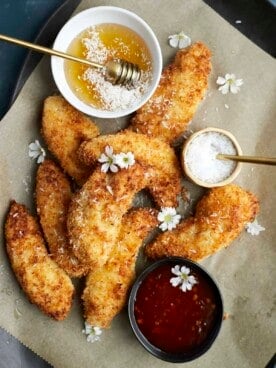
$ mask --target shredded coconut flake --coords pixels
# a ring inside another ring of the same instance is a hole
[[[149,88],[151,77],[151,70],[146,72],[142,70],[140,80],[135,84],[134,88],[128,88],[127,86],[119,85],[114,85],[110,82],[106,80],[102,72],[95,68],[88,68],[82,76],[83,79],[90,84],[90,88],[95,91],[99,98],[102,110],[111,111],[118,111],[133,107],[139,101]],[[84,38],[82,42],[87,49],[86,58],[92,61],[95,61],[101,64],[104,64],[111,58],[115,59],[112,50],[107,49],[105,45],[101,41],[99,35],[95,27],[92,27],[88,37]],[[119,45],[122,49],[127,46],[123,45]]]
[[[236,150],[231,140],[226,136],[217,132],[206,132],[193,139],[188,148],[185,159],[187,165],[195,177],[207,183],[218,183],[230,176],[236,166],[236,163],[232,161],[220,160],[216,158],[217,154],[223,153],[226,154],[237,154]]]

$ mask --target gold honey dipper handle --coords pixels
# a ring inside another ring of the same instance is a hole
[[[114,84],[132,84],[140,79],[141,72],[138,66],[134,64],[122,60],[114,61],[110,61],[105,64],[107,65],[98,64],[98,63],[81,58],[59,51],[35,44],[26,41],[0,34],[0,40],[6,41],[12,43],[28,48],[41,53],[55,56],[87,65],[87,66],[99,68],[104,70],[107,77]]]
[[[230,160],[248,163],[262,164],[271,165],[276,165],[276,158],[272,158],[256,156],[235,155],[220,154],[219,153],[216,157],[217,159],[224,160]]]

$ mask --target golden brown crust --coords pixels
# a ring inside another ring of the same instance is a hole
[[[95,165],[97,160],[104,151],[106,146],[109,145],[113,147],[115,153],[126,152],[131,151],[134,155],[136,160],[144,167],[145,171],[147,186],[157,204],[161,206],[177,207],[177,196],[181,190],[180,179],[181,175],[180,168],[177,158],[172,148],[164,142],[157,138],[152,138],[130,131],[126,130],[115,134],[99,136],[91,141],[82,143],[78,152],[79,157],[82,162],[87,165]]]
[[[21,286],[25,292],[31,303],[35,304],[47,315],[57,320],[62,320],[66,318],[70,310],[74,291],[74,287],[68,275],[62,270],[57,265],[48,255],[41,233],[35,220],[28,212],[25,206],[12,201],[5,225],[5,232],[7,252],[14,272]]]
[[[170,256],[180,256],[188,258],[195,261],[198,261],[208,256],[213,254],[223,247],[227,247],[241,232],[247,223],[252,221],[255,217],[259,210],[259,206],[258,199],[250,192],[243,189],[236,185],[232,184],[226,186],[212,189],[198,203],[196,209],[195,216],[184,220],[178,225],[176,229],[161,234],[150,244],[146,247],[146,254],[149,258],[153,259]]]
[[[81,277],[88,273],[88,268],[81,264],[72,251],[72,247],[69,243],[67,232],[67,214],[72,195],[70,184],[64,173],[60,169],[52,160],[45,160],[38,168],[36,179],[36,195],[37,211],[39,215],[41,226],[51,254],[51,256],[58,265],[72,277]]]
[[[178,51],[174,61],[163,71],[159,85],[150,100],[138,110],[131,123],[134,130],[152,137],[157,137],[169,143],[171,143],[185,131],[206,91],[208,84],[208,76],[211,70],[211,52],[203,43],[197,42],[188,48]]]
[[[157,224],[157,212],[151,209],[141,208],[132,210],[124,215],[121,230],[117,241],[106,264],[91,271],[86,281],[86,285],[82,297],[84,305],[84,316],[90,325],[105,328],[109,327],[112,320],[122,309],[126,302],[129,289],[135,277],[135,263],[139,249],[143,240],[147,235]]]
[[[70,240],[73,245],[73,251],[77,258],[82,262],[93,268],[104,264],[107,260],[119,233],[121,224],[122,217],[130,207],[135,194],[145,187],[144,170],[138,163],[129,168],[121,170],[115,174],[101,172],[100,168],[96,169],[78,193],[73,196],[68,214],[67,225]]]
[[[82,163],[79,160],[76,153],[79,146],[82,141],[91,139],[99,135],[99,131],[96,125],[90,119],[70,105],[62,96],[51,96],[45,99],[44,104],[42,120],[42,133],[49,149],[58,160],[61,166],[66,172],[80,184],[84,183],[90,174],[90,170]]]

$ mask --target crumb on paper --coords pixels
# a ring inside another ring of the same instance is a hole
[[[224,104],[225,108],[228,109],[229,109],[229,105],[228,104]]]
[[[181,198],[182,198],[184,202],[190,203],[191,197],[191,195],[188,189],[184,187],[181,190]]]
[[[229,313],[225,312],[223,315],[223,320],[227,320],[233,316]]]
[[[249,223],[247,223],[245,227],[247,232],[252,235],[255,236],[259,235],[261,231],[264,231],[265,229],[265,227],[261,226],[258,222],[256,218],[253,222]]]

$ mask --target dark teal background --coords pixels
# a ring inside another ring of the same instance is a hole
[[[62,0],[11,0],[0,0],[0,33],[6,34],[14,37],[32,41],[36,36],[41,27],[48,18],[64,1]],[[22,63],[28,52],[28,50],[2,41],[0,41],[0,119],[8,107],[10,97],[13,91],[14,85],[21,67]]]

